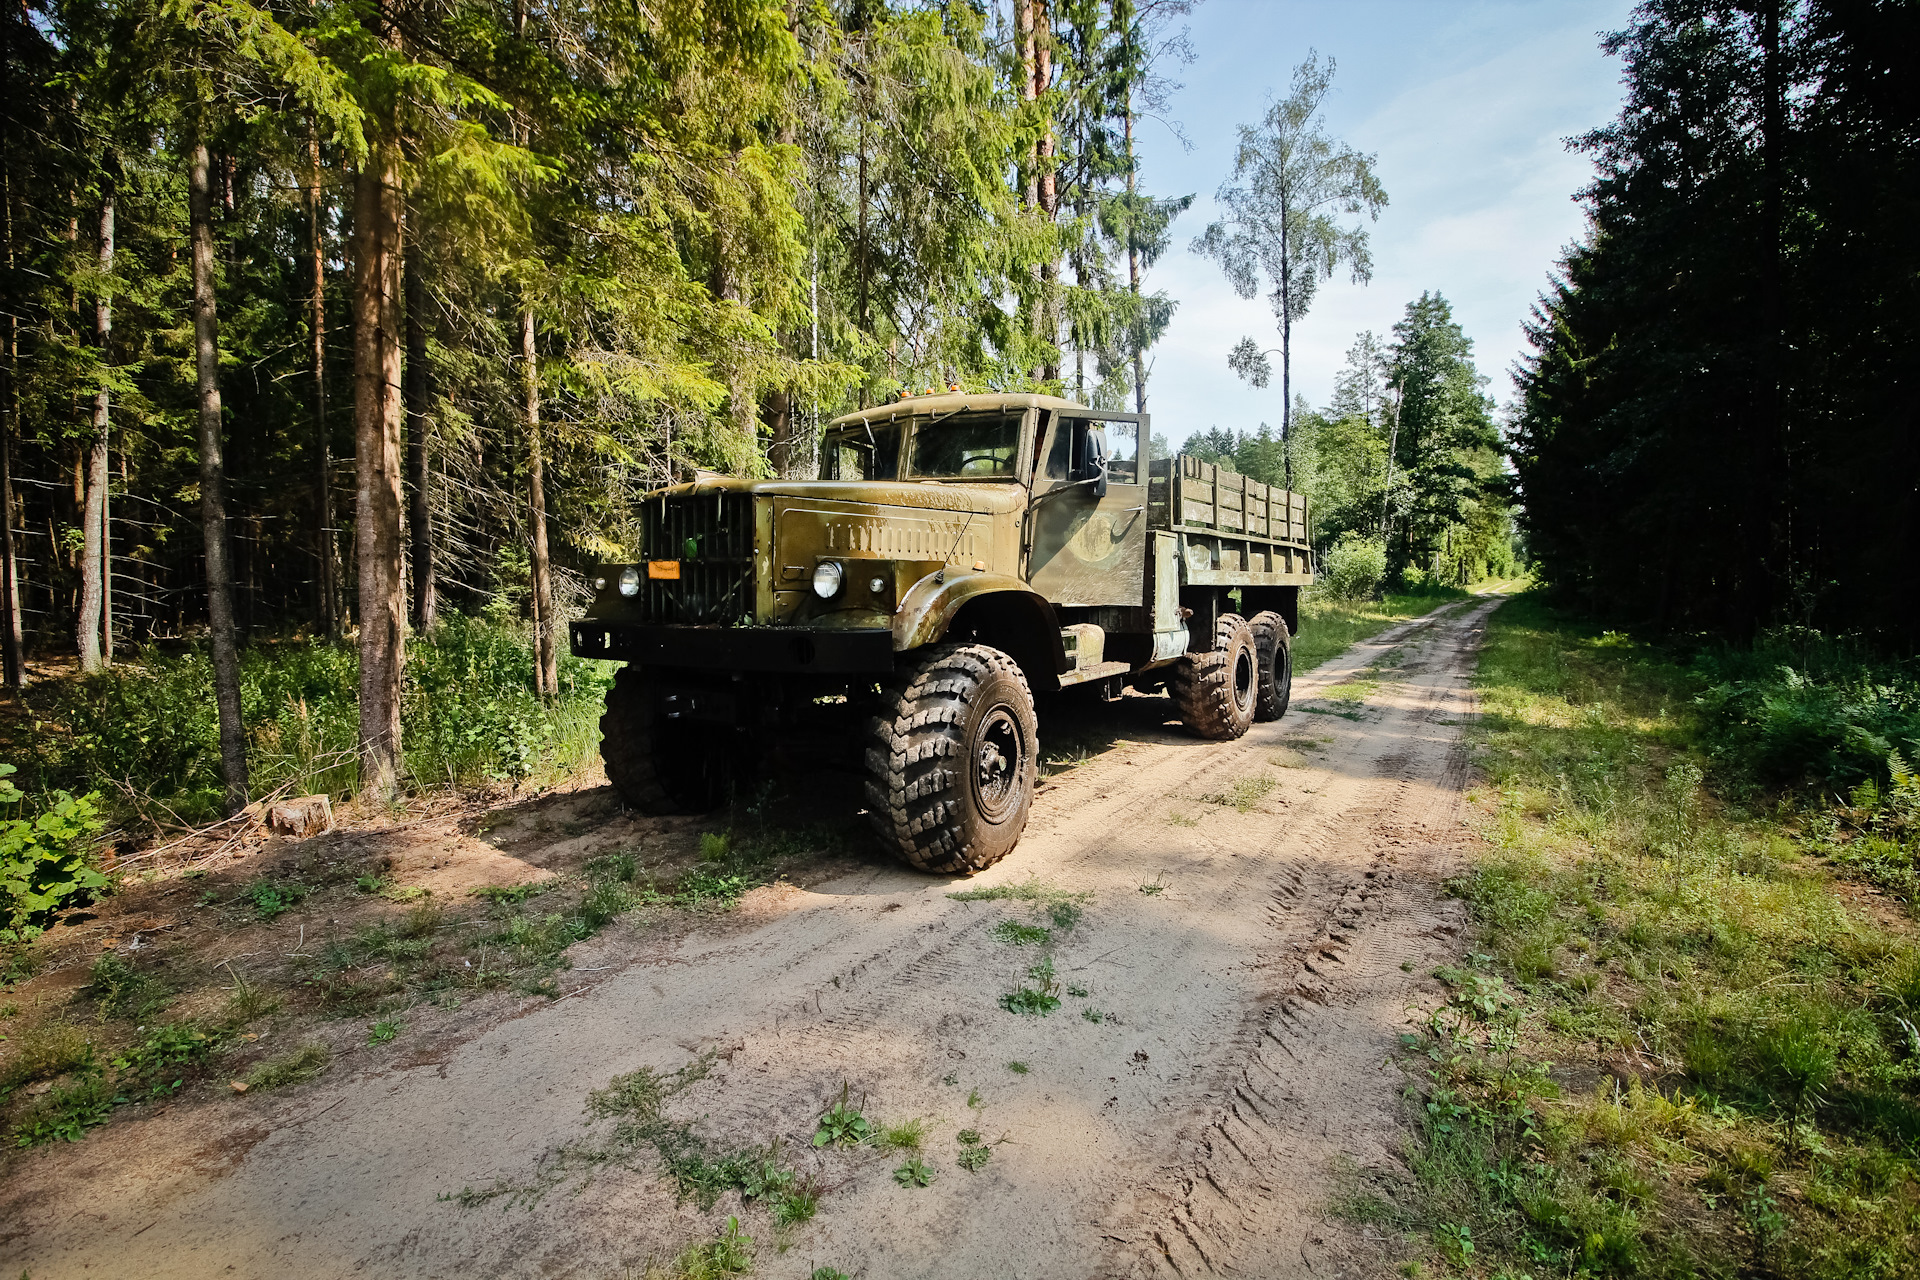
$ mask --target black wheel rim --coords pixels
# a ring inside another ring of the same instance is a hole
[[[1255,656],[1250,649],[1242,647],[1236,655],[1233,672],[1235,706],[1242,707],[1250,705],[1255,695],[1258,664]]]
[[[1017,809],[1023,791],[1027,749],[1020,724],[1012,709],[1003,704],[996,704],[982,718],[974,731],[969,766],[978,810],[989,821],[999,823]]]

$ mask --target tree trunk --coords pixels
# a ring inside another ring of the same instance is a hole
[[[4,363],[0,370],[0,449],[0,612],[0,670],[6,687],[16,690],[25,686],[23,635],[17,556],[14,535],[16,514],[11,471],[13,437],[19,422],[17,379],[19,347],[19,308],[8,305]],[[14,205],[10,170],[0,168],[0,217],[4,217],[5,261],[10,275],[15,266]]]
[[[812,478],[803,474],[809,459],[809,451],[803,448],[800,433],[804,429],[796,412],[791,392],[783,387],[769,392],[762,406],[761,417],[770,435],[769,461],[776,474],[783,479]]]
[[[1041,377],[1050,381],[1059,378],[1058,346],[1060,334],[1059,287],[1060,263],[1051,253],[1041,264],[1039,313],[1044,349],[1051,353],[1042,366]],[[1038,207],[1049,224],[1056,223],[1059,203],[1057,177],[1053,162],[1057,147],[1052,116],[1049,112],[1036,148],[1036,182]],[[1052,29],[1049,0],[1031,0],[1034,55],[1032,97],[1037,101],[1051,90]]]
[[[521,312],[521,352],[523,385],[528,436],[531,545],[532,607],[535,631],[536,692],[545,698],[558,693],[557,663],[554,610],[551,583],[540,415],[539,384],[534,316],[529,308]]]
[[[418,232],[404,257],[406,345],[404,394],[407,426],[408,509],[413,618],[416,631],[429,631],[436,622],[436,566],[430,514],[429,406],[431,390],[427,351],[426,294],[419,268]]]
[[[870,295],[869,214],[869,180],[866,138],[866,108],[863,103],[859,126],[857,240],[856,250],[857,304],[859,327],[863,335],[871,336]]]
[[[380,137],[355,178],[353,319],[355,348],[354,391],[356,459],[355,547],[358,576],[360,678],[358,743],[361,791],[379,803],[397,797],[401,767],[401,696],[406,608],[402,562],[401,371],[400,333],[401,235],[398,148],[388,137]]]
[[[1127,247],[1130,292],[1137,300],[1141,292],[1141,275],[1137,225],[1139,214],[1135,205],[1137,172],[1133,137],[1134,116],[1131,97],[1133,87],[1130,81],[1126,87],[1124,126],[1128,204]],[[1135,388],[1136,413],[1146,413],[1144,357],[1137,331],[1130,344]],[[1149,441],[1140,441],[1139,446],[1143,453],[1148,451]]]
[[[1292,300],[1288,230],[1290,211],[1283,200],[1280,211],[1281,251],[1280,308],[1283,404],[1281,437],[1283,461],[1283,487],[1291,492],[1293,486],[1292,463],[1290,377]]]
[[[111,397],[107,368],[110,357],[111,325],[111,298],[104,280],[113,270],[115,234],[115,196],[110,175],[106,179],[99,212],[97,262],[103,280],[95,304],[95,337],[100,369],[92,413],[91,434],[85,457],[83,477],[81,583],[76,635],[80,669],[85,674],[103,670],[106,662],[101,643],[108,583],[106,576],[106,490],[108,482],[108,448],[111,425]]]
[[[317,566],[316,614],[322,630],[331,641],[340,639],[342,616],[337,545],[331,482],[331,446],[326,375],[325,258],[324,228],[325,212],[321,182],[319,142],[316,130],[309,135],[310,185],[308,191],[311,266],[310,327],[313,388],[313,423],[316,464],[314,475],[315,551]]]
[[[219,379],[217,320],[214,289],[209,153],[203,140],[193,147],[189,176],[194,332],[198,401],[201,504],[214,680],[227,814],[238,813],[248,802],[248,773],[231,594],[224,497],[225,476],[222,455],[222,409]]]

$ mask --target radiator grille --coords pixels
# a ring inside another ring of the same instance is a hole
[[[689,624],[733,624],[752,614],[754,603],[754,512],[751,494],[721,492],[690,495],[669,495],[645,502],[641,516],[646,559],[680,561],[680,579],[645,579],[645,615],[650,622]]]

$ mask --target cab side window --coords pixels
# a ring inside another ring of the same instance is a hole
[[[1044,473],[1049,480],[1069,481],[1083,478],[1087,451],[1088,424],[1083,420],[1056,418],[1051,444],[1046,461]]]
[[[1100,443],[1104,443],[1109,483],[1138,484],[1138,428],[1136,423],[1120,421],[1103,422],[1063,418],[1057,420],[1044,468],[1044,476],[1055,481],[1079,481],[1095,476]]]
[[[1138,424],[1133,422],[1111,421],[1103,424],[1107,450],[1107,471],[1109,484],[1139,484]]]

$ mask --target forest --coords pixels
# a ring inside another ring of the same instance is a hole
[[[28,656],[76,654],[83,675],[155,647],[201,646],[218,692],[225,808],[245,802],[247,741],[239,667],[265,641],[358,642],[361,734],[369,789],[390,796],[399,784],[404,640],[455,614],[531,626],[533,695],[559,692],[561,620],[583,600],[583,572],[634,542],[634,497],[693,469],[810,477],[819,424],[836,411],[931,385],[1055,390],[1107,407],[1146,404],[1145,357],[1174,307],[1144,280],[1184,202],[1148,195],[1134,124],[1160,106],[1183,55],[1185,0],[1021,0],[1009,6],[721,2],[611,10],[595,5],[28,3],[5,14],[5,356],[1,394],[5,678],[15,688],[32,676]]]
[[[1920,334],[1920,251],[1909,232],[1920,209],[1920,92],[1903,53],[1920,43],[1920,13],[1913,5],[1860,0],[1751,3],[1651,0],[1605,46],[1623,62],[1627,99],[1619,119],[1576,140],[1596,168],[1585,198],[1591,231],[1568,255],[1532,317],[1511,446],[1524,503],[1528,546],[1545,579],[1584,610],[1630,624],[1743,639],[1784,624],[1869,636],[1876,645],[1907,652],[1920,633],[1913,563],[1920,533],[1920,425],[1913,393]]]

